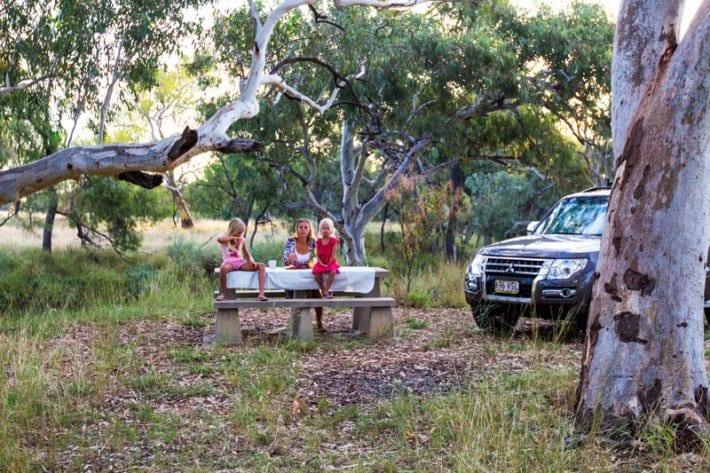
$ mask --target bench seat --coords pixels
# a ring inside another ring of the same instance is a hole
[[[396,307],[396,302],[393,298],[385,297],[364,298],[338,298],[328,299],[300,298],[296,299],[276,298],[265,301],[249,300],[243,299],[215,301],[214,305],[218,310],[248,308],[303,308],[324,307],[328,308],[339,307]]]
[[[312,308],[319,307],[333,308],[338,307],[346,307],[353,308],[353,332],[357,334],[364,334],[371,340],[390,338],[394,335],[393,326],[392,307],[396,307],[396,302],[393,298],[385,297],[336,297],[331,299],[297,298],[292,299],[280,298],[274,298],[267,301],[260,301],[253,299],[230,299],[214,302],[214,306],[217,312],[214,336],[205,340],[206,344],[241,344],[242,340],[239,313],[240,309],[257,309],[290,308],[289,334],[291,338],[308,342],[314,339],[312,324],[313,320]]]

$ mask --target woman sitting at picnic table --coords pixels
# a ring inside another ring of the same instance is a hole
[[[283,263],[286,268],[291,269],[310,269],[314,262],[316,241],[310,219],[304,218],[299,218],[296,223],[296,229],[294,234],[286,240],[283,255]],[[315,307],[316,323],[316,330],[321,332],[324,331],[322,323],[322,307]],[[319,290],[311,290],[307,292],[306,297],[311,298],[321,298]],[[287,297],[292,297],[292,291],[287,291]]]

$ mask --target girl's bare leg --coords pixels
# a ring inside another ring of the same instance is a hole
[[[265,292],[265,264],[261,262],[257,263],[258,277],[259,291],[259,295],[261,299],[266,299]]]
[[[323,275],[319,273],[320,274],[314,274],[314,277],[320,289],[321,295],[326,295],[324,294],[323,279]]]
[[[328,298],[332,297],[330,293],[330,287],[331,287],[334,280],[335,274],[336,274],[334,270],[329,272],[328,277],[325,283],[324,284],[323,293],[324,291],[324,297]]]
[[[264,263],[259,262],[254,264],[246,262],[238,269],[241,271],[258,271],[258,277],[259,293],[257,297],[260,300],[267,300],[265,293],[265,267]]]
[[[234,266],[230,263],[223,263],[220,267],[220,294],[217,296],[217,300],[225,300],[227,291],[226,284],[226,278],[228,273],[234,270]]]

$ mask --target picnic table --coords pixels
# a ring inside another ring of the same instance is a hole
[[[291,309],[288,333],[290,337],[305,341],[313,340],[312,317],[312,307],[352,307],[352,331],[357,334],[364,334],[372,340],[393,337],[393,324],[391,308],[395,306],[394,299],[381,296],[381,280],[389,276],[389,272],[383,268],[373,267],[340,267],[340,273],[336,275],[331,290],[334,299],[321,299],[307,298],[308,292],[319,288],[310,270],[306,269],[266,268],[265,290],[269,301],[257,301],[258,277],[257,272],[233,271],[227,275],[227,295],[223,301],[215,301],[216,323],[213,339],[208,343],[241,344],[241,327],[239,323],[239,310],[249,308],[269,309],[279,307],[286,307]],[[292,292],[287,298],[286,291]]]

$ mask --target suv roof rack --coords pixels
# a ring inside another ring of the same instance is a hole
[[[611,188],[608,186],[598,186],[594,187],[591,187],[583,190],[582,193],[589,192],[591,192],[601,190],[608,190]]]

